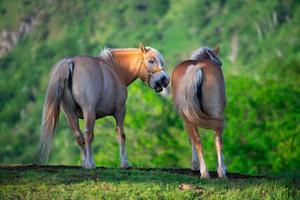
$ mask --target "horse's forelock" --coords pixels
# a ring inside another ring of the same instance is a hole
[[[221,67],[222,65],[222,63],[219,58],[215,53],[213,49],[206,47],[202,47],[198,49],[193,52],[192,51],[191,58],[191,59],[195,60],[199,60],[207,58],[207,55],[209,59],[214,62],[220,65]]]
[[[163,65],[164,67],[164,59],[162,55],[158,50],[148,46],[146,47],[145,47],[147,51],[153,51],[155,54],[155,56],[158,62],[159,61],[162,67]]]
[[[204,50],[211,50],[210,48],[206,47],[200,47],[200,48],[192,52],[191,57],[191,59],[197,60],[203,58],[204,58],[205,54],[206,56],[206,51]]]

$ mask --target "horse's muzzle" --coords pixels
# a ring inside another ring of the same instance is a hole
[[[159,85],[158,85],[154,87],[155,92],[159,93],[160,92],[164,89]]]
[[[154,88],[155,92],[160,92],[164,89],[162,88],[166,88],[168,85],[170,81],[170,79],[166,76],[162,76],[159,80],[155,82]]]
[[[170,78],[165,76],[163,76],[160,81],[160,85],[165,88],[167,87],[170,81]]]

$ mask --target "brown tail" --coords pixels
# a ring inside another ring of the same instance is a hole
[[[49,155],[52,144],[52,139],[53,141],[55,131],[57,127],[59,119],[60,108],[60,104],[63,93],[68,81],[72,74],[73,66],[73,59],[69,58],[65,58],[56,64],[51,71],[51,75],[46,95],[44,103],[43,113],[42,126],[39,149],[40,161],[44,162],[48,162]]]
[[[196,121],[200,117],[206,117],[206,114],[201,110],[200,105],[200,99],[198,99],[198,88],[199,84],[201,84],[203,77],[202,71],[200,67],[197,65],[192,65],[194,66],[189,66],[186,72],[181,79],[181,83],[178,88],[177,95],[175,98],[175,107],[178,112],[185,115],[190,121]]]

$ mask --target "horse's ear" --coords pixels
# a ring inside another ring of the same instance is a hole
[[[143,43],[141,42],[140,41],[139,46],[140,50],[144,53],[146,53],[146,50]]]
[[[218,55],[220,51],[220,46],[216,46],[213,51],[216,55]]]
[[[222,66],[222,62],[220,60],[217,55],[218,55],[220,48],[218,47],[214,48],[216,49],[210,50],[206,49],[204,50],[208,56],[211,61],[213,61]]]

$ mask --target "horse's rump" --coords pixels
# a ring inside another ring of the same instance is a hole
[[[201,63],[195,63],[197,64],[187,66],[185,72],[179,81],[176,93],[174,100],[175,109],[185,118],[194,123],[204,128],[214,128],[223,126],[223,118],[212,117],[208,115],[205,111],[203,107],[202,96],[204,91],[202,91],[202,85],[204,74],[201,68]]]

